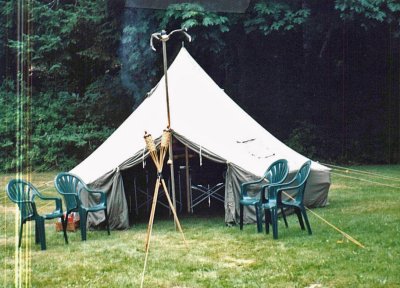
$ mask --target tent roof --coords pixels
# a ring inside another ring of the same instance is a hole
[[[170,100],[171,128],[191,142],[208,150],[229,162],[234,164],[255,175],[261,176],[272,162],[281,158],[288,159],[291,170],[298,169],[307,159],[278,140],[260,125],[234,102],[207,74],[183,47],[168,70],[168,80]],[[104,143],[87,158],[71,171],[81,177],[85,182],[90,183],[107,173],[115,169],[124,162],[140,151],[144,151],[145,143],[143,137],[146,130],[155,138],[159,137],[167,125],[164,77],[158,84],[144,101]],[[314,162],[313,169],[324,170],[329,169]]]

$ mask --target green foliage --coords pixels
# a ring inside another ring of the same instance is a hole
[[[290,147],[301,154],[311,159],[313,159],[316,155],[317,149],[316,147],[320,141],[318,141],[317,130],[315,125],[305,122],[296,123],[296,124],[290,134],[289,139],[285,143]]]
[[[2,171],[6,171],[12,168],[12,163],[16,158],[15,140],[16,134],[16,120],[14,117],[14,112],[16,108],[17,100],[15,96],[15,87],[13,81],[5,80],[0,87],[0,133],[1,137],[0,140],[0,167],[3,167]]]
[[[130,93],[122,86],[120,75],[112,76],[108,74],[98,79],[86,87],[85,97],[82,100],[82,105],[81,109],[84,110],[84,121],[96,126],[96,130],[100,127],[104,127],[117,128],[132,111],[134,103]],[[90,149],[95,148],[99,143],[93,143]],[[85,136],[90,138],[90,135]]]
[[[0,144],[0,166],[3,171],[13,171],[22,163],[31,165],[35,170],[60,169],[70,169],[81,159],[106,139],[112,133],[112,128],[106,125],[104,119],[95,121],[90,118],[99,113],[94,111],[95,107],[93,103],[96,99],[89,101],[79,98],[77,94],[65,92],[50,91],[36,94],[29,103],[21,97],[22,101],[17,99],[13,82],[5,81],[0,90],[0,113],[2,120],[0,124],[0,133],[2,137]],[[105,92],[99,99],[107,97]],[[16,148],[19,144],[18,157]],[[104,116],[110,116],[109,112]]]
[[[89,154],[123,121],[162,75],[162,63],[160,49],[154,52],[149,47],[150,34],[164,29],[168,32],[183,26],[189,29],[194,41],[186,46],[210,76],[240,105],[262,125],[280,139],[289,139],[289,144],[300,152],[310,156],[366,162],[399,162],[399,102],[399,46],[396,37],[400,35],[400,3],[395,0],[323,0],[319,1],[253,0],[244,14],[226,14],[207,11],[199,4],[182,3],[169,6],[167,10],[126,9],[124,0],[29,1],[29,9],[18,10],[18,1],[0,0],[0,115],[1,149],[0,170],[10,171],[21,161],[30,162],[37,169],[70,168]],[[169,60],[173,60],[184,38],[176,36],[167,45]],[[21,127],[17,122],[18,105],[29,112],[24,119],[31,119],[31,124]],[[30,95],[16,95],[15,82],[24,92],[29,89]]]
[[[121,75],[121,84],[133,94],[139,104],[145,95],[156,82],[156,75],[159,75],[159,71],[156,67],[157,53],[151,50],[149,43],[150,35],[157,31],[154,12],[146,10],[138,10],[128,9],[124,12],[123,19],[124,27],[122,33],[121,44],[118,52],[119,58],[122,64]]]
[[[133,93],[137,102],[140,102],[145,95],[156,82],[161,74],[162,68],[160,54],[151,50],[149,44],[150,35],[163,29],[169,31],[182,27],[190,28],[190,33],[195,43],[207,42],[210,45],[197,45],[194,47],[204,51],[208,51],[219,52],[224,46],[224,42],[221,38],[223,33],[229,31],[228,18],[225,16],[205,11],[203,7],[197,4],[191,4],[186,3],[170,5],[166,11],[157,11],[126,9],[124,16],[124,25],[119,54],[122,64],[121,79],[123,85]],[[168,46],[176,44],[175,40],[170,41]]]
[[[0,11],[0,84],[2,81],[3,76],[4,78],[6,67],[5,55],[6,53],[6,46],[5,46],[7,41],[6,36],[6,19],[5,15],[3,11]],[[4,7],[5,6],[5,2],[4,0],[0,0],[0,7]]]
[[[22,114],[17,114],[19,110],[15,90],[11,81],[5,81],[0,91],[0,112],[2,119],[0,126],[0,133],[3,137],[0,143],[0,166],[6,171],[12,171],[20,161],[30,164],[36,170],[60,169],[69,170],[104,141],[112,132],[114,128],[110,126],[110,119],[114,123],[121,123],[123,116],[131,112],[129,108],[132,104],[124,92],[115,88],[115,80],[108,78],[93,84],[89,87],[85,97],[81,98],[76,93],[49,91],[36,94],[31,101],[31,107],[23,109]],[[23,158],[17,160],[15,148],[20,136],[24,139],[29,139],[28,143],[21,141]],[[22,129],[17,126],[18,122],[29,117],[29,123],[22,122]],[[109,105],[115,101],[119,102],[120,106]],[[119,92],[116,97],[113,92]]]
[[[343,0],[335,0],[335,7],[340,13],[341,18],[347,21],[356,21],[360,22],[360,25],[366,29],[376,26],[376,22],[380,23],[385,22],[392,24],[395,31],[396,36],[400,36],[400,3],[395,0],[359,0],[355,1]]]
[[[225,47],[225,42],[223,39],[224,34],[230,31],[230,27],[232,24],[232,19],[228,18],[228,16],[218,13],[206,11],[200,4],[190,3],[183,3],[181,4],[173,4],[169,5],[166,11],[158,13],[160,21],[159,25],[160,29],[169,30],[175,29],[180,27],[189,29],[194,43],[198,43],[196,47],[204,52],[220,53]],[[205,46],[204,43],[208,43]]]
[[[197,27],[210,27],[215,26],[222,32],[229,32],[228,21],[228,17],[214,13],[206,11],[200,4],[192,3],[183,3],[181,4],[171,4],[162,16],[163,16],[159,27],[167,27],[169,22],[173,20],[177,21],[181,23],[182,27],[189,29]]]
[[[307,20],[310,14],[310,10],[307,8],[298,8],[293,1],[257,1],[251,9],[252,16],[247,20],[243,22],[247,33],[257,30],[259,30],[262,34],[267,35],[275,31],[286,31],[291,30],[303,23]]]
[[[1,100],[3,104],[0,108],[2,118],[1,135],[5,135],[1,153],[8,156],[0,158],[1,170],[8,171],[14,169],[20,163],[29,163],[35,170],[58,169],[70,169],[100,145],[111,133],[132,111],[133,99],[123,87],[120,81],[119,72],[120,64],[117,53],[120,39],[119,26],[122,20],[120,16],[124,1],[113,1],[111,7],[107,1],[92,1],[64,2],[54,1],[50,3],[32,0],[25,16],[31,27],[29,31],[23,29],[22,39],[17,38],[15,31],[20,23],[14,23],[10,20],[17,11],[17,6],[9,1],[2,12],[8,22],[7,39],[9,55],[16,56],[19,51],[23,67],[13,71],[17,75],[25,75],[20,80],[21,89],[31,89],[32,95],[26,95],[14,88],[14,82],[7,80],[1,90]],[[28,80],[27,65],[29,65],[31,86],[24,82]],[[15,124],[22,121],[28,121],[20,127]]]
[[[9,47],[15,51],[22,48],[27,52],[24,54],[25,60],[29,62],[35,77],[38,77],[47,84],[51,82],[58,87],[80,93],[84,92],[85,86],[107,70],[113,68],[119,64],[115,51],[119,44],[119,33],[114,33],[119,26],[119,19],[110,16],[106,1],[99,0],[95,1],[77,1],[76,3],[60,2],[45,3],[35,0],[30,2],[30,7],[27,17],[32,28],[24,33],[22,40],[10,38],[8,40]],[[12,9],[7,13],[12,14]]]

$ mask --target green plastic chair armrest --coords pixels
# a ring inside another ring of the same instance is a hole
[[[275,183],[264,185],[262,188],[261,194],[264,201],[266,200],[265,196],[265,192],[268,188],[268,198],[274,198],[277,196],[275,195],[270,195],[271,192],[272,194],[274,190],[278,191],[277,190],[279,189],[271,189],[272,188],[284,187],[287,185],[289,185],[294,182],[295,178],[290,181],[291,182],[283,183]]]
[[[278,196],[280,200],[281,199],[281,195],[283,191],[287,191],[294,190],[298,189],[304,185],[305,185],[304,181],[298,185],[286,187],[281,188],[277,190],[277,198]]]
[[[38,197],[43,200],[47,201],[48,200],[54,200],[56,205],[56,210],[62,210],[62,203],[61,199],[57,197],[53,197],[43,196],[42,194],[38,193],[36,193],[33,197],[37,196]]]
[[[254,181],[250,181],[242,183],[241,186],[242,187],[244,188],[253,184],[257,184],[261,183],[264,179],[265,178],[261,178],[259,179]]]
[[[248,194],[246,189],[247,187],[252,185],[259,184],[264,181],[264,178],[260,178],[259,180],[251,181],[242,183],[241,186],[241,190],[240,192],[242,197],[244,196],[248,196]]]
[[[292,190],[300,188],[303,184],[302,182],[301,184],[293,186],[287,186],[277,189],[277,191],[281,192],[285,190]]]
[[[77,196],[77,193],[68,192],[64,192],[58,191],[60,194],[65,195],[70,195]]]
[[[43,200],[62,200],[58,197],[54,197],[44,196],[42,194],[38,194],[38,193],[34,196],[36,196]]]

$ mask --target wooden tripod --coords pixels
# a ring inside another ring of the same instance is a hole
[[[171,210],[174,216],[175,221],[178,229],[181,233],[185,244],[187,247],[187,243],[174,206],[170,198],[168,190],[164,180],[162,176],[162,172],[165,158],[171,139],[171,130],[169,129],[164,130],[162,135],[160,149],[159,154],[157,154],[157,150],[153,139],[151,135],[145,132],[144,138],[146,143],[146,146],[155,165],[157,169],[157,178],[154,191],[151,211],[148,225],[145,246],[145,261],[143,270],[141,287],[143,287],[144,278],[147,262],[154,219],[155,212],[157,203],[158,193],[161,186],[163,187],[167,199]]]

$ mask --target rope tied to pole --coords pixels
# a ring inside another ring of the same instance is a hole
[[[163,132],[161,139],[160,151],[159,158],[159,164],[160,166],[163,165],[170,143],[171,139],[171,129],[167,128],[168,129],[164,129]]]
[[[171,137],[171,130],[169,129],[165,129],[163,132],[161,140],[161,148],[165,148],[164,149],[168,148]]]

